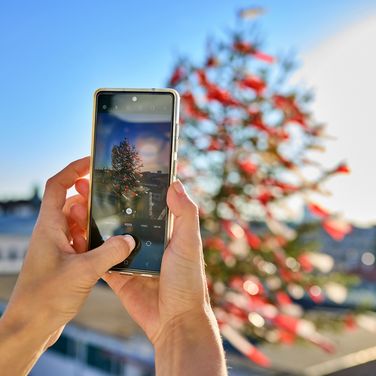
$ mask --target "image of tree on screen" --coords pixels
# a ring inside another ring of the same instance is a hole
[[[112,149],[112,183],[114,192],[119,196],[128,200],[138,195],[136,191],[140,184],[140,180],[142,176],[141,169],[143,166],[140,156],[135,147],[129,143],[126,138],[118,145],[114,145]]]

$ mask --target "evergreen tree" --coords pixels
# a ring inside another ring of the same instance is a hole
[[[124,198],[129,199],[138,194],[135,191],[139,185],[142,174],[141,172],[142,164],[140,157],[135,147],[129,143],[129,142],[126,138],[117,145],[113,146],[112,151],[112,175],[111,179],[113,187],[113,191],[119,196]]]
[[[341,240],[352,228],[337,215],[329,212],[312,201],[310,193],[322,193],[322,183],[332,176],[350,172],[343,162],[329,169],[312,160],[312,151],[322,151],[326,135],[324,125],[316,122],[310,108],[312,94],[303,88],[290,86],[288,79],[294,65],[291,59],[282,57],[278,59],[263,52],[255,33],[240,28],[222,40],[212,39],[206,47],[207,54],[201,63],[194,63],[188,58],[179,58],[168,83],[180,92],[182,97],[181,132],[178,173],[199,204],[208,282],[212,303],[224,337],[251,359],[262,366],[269,363],[253,344],[251,340],[284,343],[302,339],[320,346],[325,350],[333,351],[333,344],[319,333],[314,317],[305,311],[299,300],[304,296],[319,304],[326,297],[338,303],[345,298],[349,277],[332,273],[333,259],[328,255],[318,252],[319,246],[307,241],[307,234],[311,228],[320,226],[337,240]],[[288,219],[296,201],[306,204],[315,219],[312,223],[293,227]],[[328,317],[333,323],[347,323],[349,315],[345,317]]]

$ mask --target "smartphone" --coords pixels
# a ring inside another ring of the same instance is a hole
[[[169,185],[174,181],[176,173],[178,131],[179,95],[174,89],[98,89],[94,95],[94,101],[89,209],[88,236],[88,250],[98,247],[107,239],[114,235],[131,234],[136,242],[136,247],[127,259],[115,266],[110,270],[126,274],[149,276],[158,276],[160,272],[162,257],[171,235],[172,227],[172,217],[166,203],[166,196]]]

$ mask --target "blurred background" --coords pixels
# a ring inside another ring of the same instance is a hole
[[[223,332],[231,375],[370,375],[376,371],[376,275],[375,271],[376,223],[376,178],[373,172],[375,128],[374,91],[376,84],[376,3],[370,0],[288,1],[152,1],[16,1],[0,4],[0,135],[0,310],[4,310],[22,262],[38,212],[45,180],[73,160],[90,154],[92,103],[93,92],[100,87],[175,87],[182,95],[182,134],[180,175],[198,202],[212,202],[201,213],[212,299],[218,315],[230,329]],[[79,316],[66,328],[61,338],[38,362],[31,375],[154,375],[153,348],[106,287],[97,286]],[[213,162],[222,158],[234,166],[230,180],[209,174],[217,186],[215,193],[204,190],[193,176],[207,177]],[[243,129],[246,121],[253,127],[250,133],[234,134],[237,124]],[[317,172],[306,171],[307,158],[320,166]],[[202,168],[202,153],[212,155]],[[244,197],[251,200],[257,196],[257,204],[245,204]],[[243,349],[240,338],[246,339],[250,347]],[[203,142],[192,141],[198,134]],[[288,198],[288,207],[279,203]]]

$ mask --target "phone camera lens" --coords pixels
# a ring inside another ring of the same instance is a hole
[[[108,109],[107,108],[107,105],[103,105],[102,108],[104,110]]]

